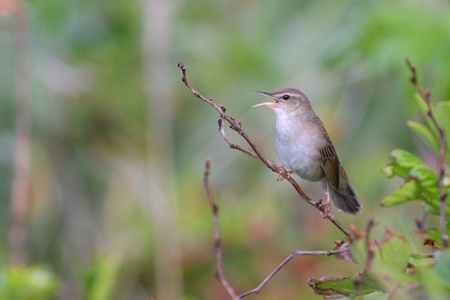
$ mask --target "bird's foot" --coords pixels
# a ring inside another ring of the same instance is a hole
[[[292,171],[284,169],[286,168],[282,165],[280,166],[278,166],[277,169],[278,174],[277,181],[281,181],[289,177],[294,172]]]
[[[320,207],[322,214],[321,214],[324,219],[329,219],[330,213],[330,190],[329,183],[327,180],[327,198],[325,203],[321,203],[319,207]]]
[[[330,212],[330,204],[327,200],[327,202],[323,203],[320,204],[319,209],[320,209],[322,218],[327,219],[329,218]]]

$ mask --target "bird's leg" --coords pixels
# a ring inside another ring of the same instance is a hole
[[[328,181],[326,182],[327,188],[327,199],[325,203],[320,206],[322,206],[322,210],[323,214],[322,213],[323,218],[328,218],[330,213],[330,190],[329,183]]]
[[[277,181],[281,181],[289,177],[293,172],[294,171],[286,170],[285,168],[282,164],[281,166],[277,166],[277,170],[278,174]]]

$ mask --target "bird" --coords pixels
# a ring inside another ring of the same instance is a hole
[[[272,92],[266,92],[256,91],[255,93],[263,95],[273,99],[273,102],[267,102],[255,105],[252,107],[266,106],[272,109],[276,116],[275,144],[278,155],[284,166],[291,171],[283,175],[281,171],[280,176],[288,176],[293,172],[303,179],[309,181],[316,182],[320,181],[323,189],[327,195],[327,199],[324,210],[325,215],[329,214],[330,197],[339,211],[349,214],[359,214],[362,210],[362,206],[357,194],[340,162],[334,146],[322,122],[313,110],[310,101],[304,93],[294,88],[283,88]]]

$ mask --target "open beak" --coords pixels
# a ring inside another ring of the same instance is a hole
[[[276,107],[279,102],[279,100],[265,92],[257,91],[255,91],[255,93],[260,94],[264,96],[272,98],[275,101],[273,102],[267,102],[254,105],[252,107],[267,106],[270,108]]]

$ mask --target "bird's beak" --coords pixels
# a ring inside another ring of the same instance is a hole
[[[276,107],[279,102],[279,100],[265,92],[257,91],[255,91],[255,93],[260,94],[264,96],[272,98],[275,101],[273,102],[267,102],[254,105],[252,107],[267,106],[270,108]]]

